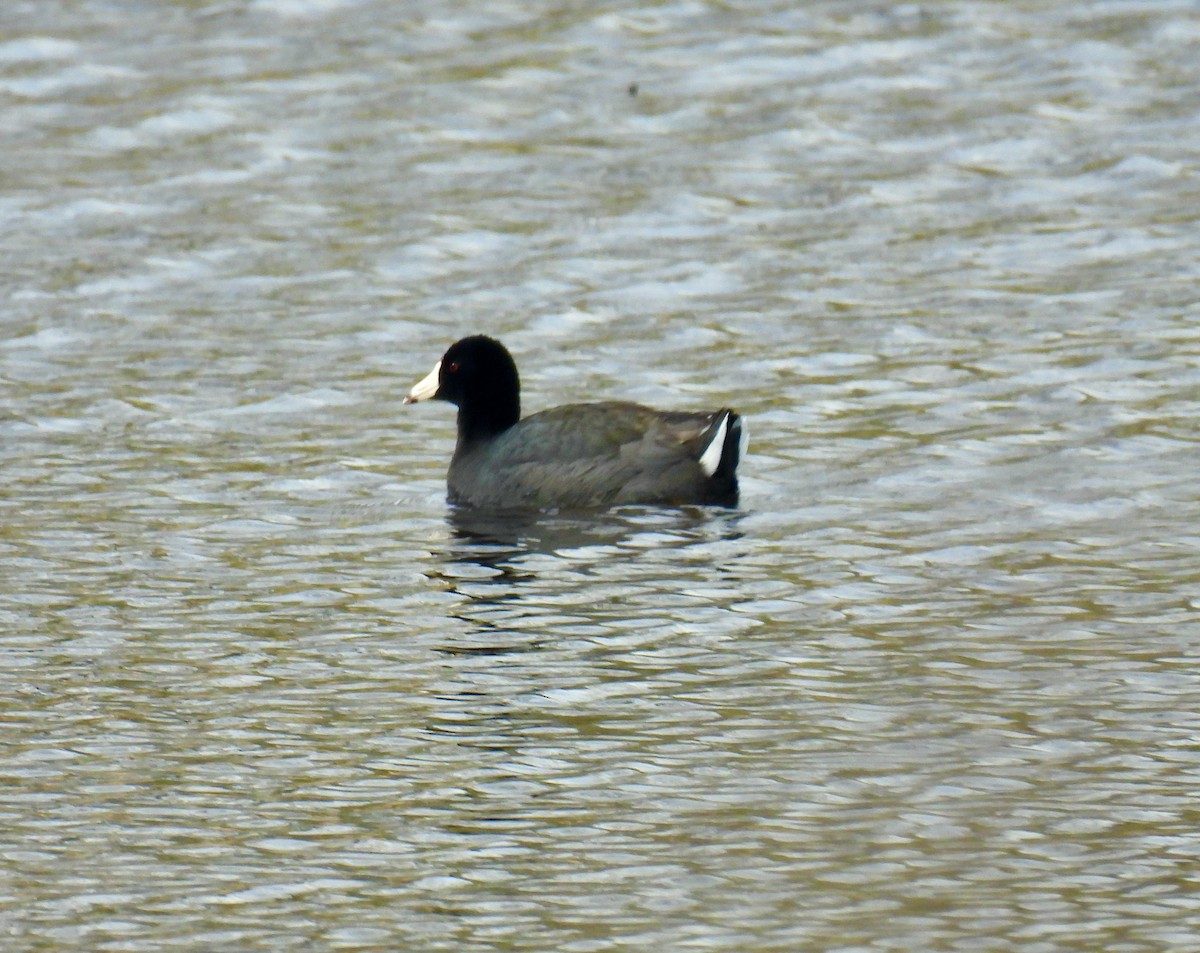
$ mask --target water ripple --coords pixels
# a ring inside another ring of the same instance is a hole
[[[117,6],[15,5],[0,49],[0,92],[8,109],[2,266],[9,303],[0,344],[0,543],[6,798],[0,808],[6,946],[22,950],[394,949],[716,950],[1185,949],[1200,927],[1191,881],[1196,768],[1195,427],[1200,346],[1194,314],[1196,27],[1179,0],[1073,4],[677,4],[637,10],[564,4],[417,6],[360,0]],[[448,407],[403,408],[402,394],[453,338],[477,330],[501,335],[520,358],[527,408],[618,396],[669,406],[737,406],[753,430],[740,510],[628,508],[601,515],[498,520],[446,508],[443,478],[454,440]]]

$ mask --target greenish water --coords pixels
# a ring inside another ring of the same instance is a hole
[[[321,0],[114,4],[10,3],[0,15],[0,276],[6,297],[0,337],[0,938],[8,951],[326,950],[1101,951],[1145,953],[1192,948],[1200,931],[1197,496],[1200,22],[1190,2],[1065,3],[455,4]],[[454,422],[447,406],[402,407],[403,395],[457,335],[497,334],[518,356],[528,408],[620,396],[670,408],[736,406],[753,432],[737,512],[644,510],[499,526],[453,515],[443,500]]]

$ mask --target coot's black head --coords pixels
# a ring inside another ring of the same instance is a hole
[[[458,406],[459,439],[472,440],[492,436],[515,424],[520,418],[519,376],[511,355],[501,343],[487,336],[477,335],[461,339],[451,346],[429,374],[412,388],[404,402],[409,403],[430,399],[446,400]]]

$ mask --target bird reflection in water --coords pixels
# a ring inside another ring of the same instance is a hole
[[[600,512],[551,513],[522,511],[490,511],[451,506],[447,518],[451,533],[441,551],[432,553],[441,564],[426,575],[463,598],[463,603],[449,615],[469,624],[470,630],[440,650],[452,654],[498,654],[535,649],[547,639],[561,634],[561,624],[588,624],[607,617],[624,591],[644,595],[648,589],[671,591],[695,575],[696,555],[680,561],[677,553],[740,539],[742,513],[719,507],[674,507],[632,506]],[[707,573],[722,573],[720,556],[728,551],[720,546]],[[592,582],[606,594],[590,598],[585,590]]]

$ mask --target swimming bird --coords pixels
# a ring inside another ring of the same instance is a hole
[[[457,442],[448,470],[448,497],[452,503],[498,509],[577,509],[629,504],[703,504],[736,506],[738,498],[737,467],[745,449],[747,432],[738,414],[727,408],[705,412],[663,411],[630,402],[611,401],[562,405],[520,418],[520,379],[511,353],[498,341],[482,334],[457,340],[406,397],[405,404],[438,398],[457,405]]]

